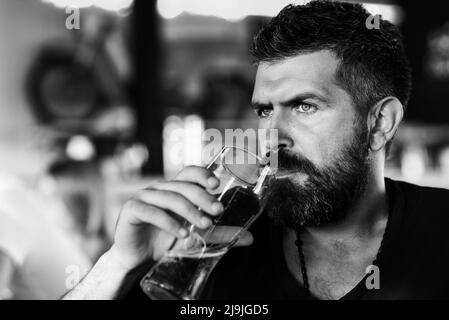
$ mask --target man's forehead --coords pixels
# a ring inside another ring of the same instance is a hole
[[[335,79],[335,74],[339,61],[331,51],[327,50],[321,50],[315,52],[302,54],[289,58],[274,62],[261,62],[258,67],[254,91],[253,98],[258,100],[267,95],[284,95],[292,90],[298,91],[317,91],[317,93],[326,94],[332,86],[336,86]]]

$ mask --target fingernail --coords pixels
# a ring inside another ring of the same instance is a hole
[[[214,187],[218,186],[219,182],[217,178],[213,177],[209,177],[211,178],[208,178],[208,183],[210,187]]]
[[[219,203],[218,201],[216,202],[215,202],[211,205],[211,209],[213,212],[217,214],[222,212],[224,210],[223,206],[220,201]]]
[[[179,235],[183,238],[187,236],[188,235],[188,231],[186,229],[182,228],[179,230]]]
[[[205,217],[202,217],[200,220],[200,222],[203,227],[207,227],[211,226],[212,222],[209,218]]]

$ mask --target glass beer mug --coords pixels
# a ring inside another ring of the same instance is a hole
[[[160,260],[150,270],[141,281],[140,285],[144,292],[153,300],[193,300],[198,298],[210,274],[223,255],[236,243],[240,232],[247,229],[257,218],[263,210],[261,198],[267,186],[270,174],[270,167],[263,163],[262,159],[246,150],[235,147],[224,147],[220,152],[210,163],[207,167],[220,181],[219,187],[213,191],[218,200],[222,202],[224,209],[223,213],[214,218],[212,226],[205,230],[197,228],[186,221],[184,226],[189,230],[189,235],[184,239],[176,239],[170,248]],[[233,233],[226,235],[226,240],[218,241],[217,234],[212,235],[214,229],[221,226],[232,226]]]

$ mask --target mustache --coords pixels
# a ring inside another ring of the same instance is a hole
[[[304,173],[310,175],[318,175],[320,171],[311,161],[304,157],[299,154],[295,154],[288,151],[284,149],[280,149],[276,151],[277,155],[277,170],[281,172],[290,172],[294,173],[299,172]]]

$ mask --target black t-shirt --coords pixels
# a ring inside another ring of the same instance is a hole
[[[367,289],[365,282],[366,277],[341,299],[367,300],[374,299],[449,299],[449,190],[423,187],[397,181],[385,179],[390,208],[389,219],[384,237],[381,251],[378,255],[375,265],[379,268],[380,282],[380,289]],[[202,299],[312,299],[289,271],[283,253],[281,230],[274,226],[267,217],[261,216],[250,229],[254,237],[254,243],[249,247],[231,249],[221,260],[211,275],[203,292]],[[118,297],[137,298],[144,296],[136,282],[125,295],[122,294]]]

